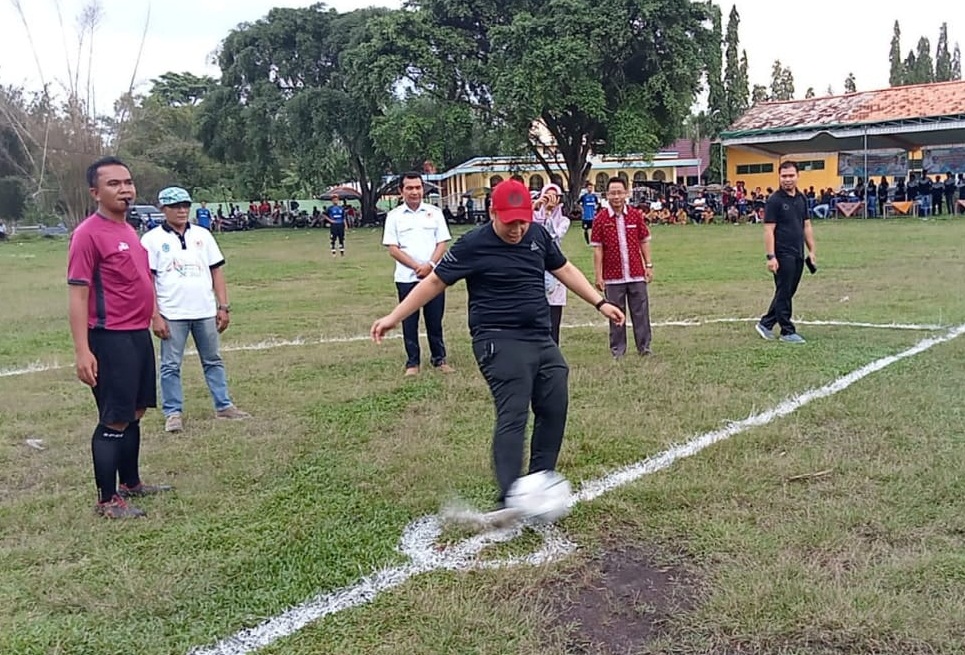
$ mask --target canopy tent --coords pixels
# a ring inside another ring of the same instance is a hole
[[[331,189],[325,193],[319,196],[319,200],[331,200],[336,195],[342,200],[361,200],[361,193],[352,187],[340,186]]]

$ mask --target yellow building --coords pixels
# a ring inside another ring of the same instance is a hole
[[[887,177],[891,183],[915,171],[931,175],[947,172],[965,172],[965,148],[947,146],[965,143],[965,81],[906,86],[834,96],[784,102],[758,103],[721,134],[721,142],[727,157],[725,177],[732,182],[743,180],[748,188],[777,186],[779,164],[790,158],[800,164],[800,187],[828,188],[852,187],[859,179]]]

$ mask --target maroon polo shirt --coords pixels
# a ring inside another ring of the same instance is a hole
[[[69,285],[80,285],[89,287],[88,327],[112,330],[137,330],[149,328],[154,310],[154,285],[149,266],[147,253],[134,230],[129,224],[114,221],[95,213],[83,221],[73,232],[69,246],[67,280]]]

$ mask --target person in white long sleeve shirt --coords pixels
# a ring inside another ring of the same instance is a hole
[[[550,235],[557,246],[561,247],[562,241],[570,226],[570,220],[562,210],[561,198],[562,192],[559,186],[555,184],[549,184],[544,186],[534,204],[534,222],[543,226]],[[559,346],[560,338],[560,329],[563,308],[566,304],[567,296],[566,287],[551,274],[547,272],[545,276],[545,281],[548,303],[550,307],[552,337],[555,343]]]

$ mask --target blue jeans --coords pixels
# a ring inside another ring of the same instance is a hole
[[[186,320],[167,320],[171,337],[160,342],[160,383],[162,399],[162,412],[166,416],[183,411],[183,395],[180,369],[189,332],[193,337],[203,369],[206,382],[213,399],[216,411],[226,409],[233,404],[229,396],[224,364],[219,352],[219,335],[217,331],[215,316],[206,319]]]

